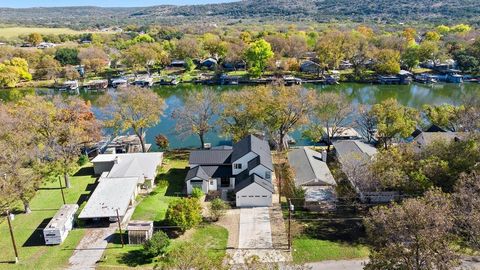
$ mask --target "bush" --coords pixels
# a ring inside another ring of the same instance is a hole
[[[165,232],[161,231],[158,231],[153,234],[152,238],[144,243],[143,247],[146,254],[152,257],[156,257],[160,255],[162,255],[166,252],[166,248],[170,245],[170,240]]]
[[[226,211],[229,207],[223,200],[219,198],[216,198],[211,201],[209,208],[210,215],[214,221],[216,221],[226,213]]]
[[[179,227],[181,231],[185,231],[196,226],[202,221],[202,217],[201,213],[202,209],[201,205],[198,199],[194,198],[183,198],[170,202],[166,214],[166,220],[170,225]]]
[[[87,155],[81,155],[78,160],[77,163],[80,166],[82,166],[89,162],[89,159]]]
[[[201,198],[204,194],[205,193],[201,190],[203,189],[197,188],[193,188],[191,196],[194,198],[198,198],[197,199]]]

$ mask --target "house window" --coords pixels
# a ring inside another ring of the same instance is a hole
[[[265,177],[266,179],[270,179],[271,177],[271,173],[272,172],[269,171],[265,172]]]
[[[210,185],[214,185],[214,180],[210,180]]]
[[[234,164],[234,169],[242,169],[242,164],[241,163],[238,163]]]

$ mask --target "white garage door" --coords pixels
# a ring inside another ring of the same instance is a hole
[[[237,193],[237,197],[236,202],[237,207],[254,207],[267,206],[271,206],[272,204],[272,196],[270,195],[238,195]]]

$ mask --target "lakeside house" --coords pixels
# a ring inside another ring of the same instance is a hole
[[[426,132],[421,132],[416,135],[411,143],[415,146],[415,150],[419,151],[423,149],[430,144],[436,141],[458,141],[462,140],[465,135],[465,133],[459,132],[437,131],[424,131]]]
[[[310,60],[304,60],[300,65],[300,71],[306,73],[314,74],[318,74],[322,72],[323,69],[322,69],[320,65]]]
[[[332,204],[336,199],[336,195],[335,188],[337,184],[327,164],[327,152],[323,151],[320,153],[307,147],[295,148],[288,153],[288,161],[294,172],[294,179],[296,187],[302,187],[305,191],[305,200],[304,207],[310,210],[319,210],[331,208]]]
[[[135,206],[135,199],[139,192],[149,192],[153,187],[157,171],[163,160],[163,153],[157,152],[155,153],[106,154],[102,154],[93,159],[94,171],[96,175],[100,175],[97,186],[93,192],[79,216],[80,219],[97,220],[107,219],[110,220],[117,220],[117,211],[121,220],[124,220],[128,210]]]
[[[395,191],[386,191],[379,189],[375,182],[371,181],[369,173],[368,166],[377,153],[377,149],[371,145],[359,140],[341,140],[339,141],[333,142],[336,158],[339,163],[342,170],[345,174],[348,180],[357,193],[362,202],[381,203],[389,202],[398,198],[399,197],[399,193]]]
[[[208,58],[206,59],[201,61],[200,64],[201,67],[206,68],[212,70],[213,70],[217,67],[218,61],[213,58]]]
[[[270,149],[268,142],[252,135],[250,135],[230,147],[225,147],[191,151],[189,159],[189,170],[185,179],[187,188],[187,193],[191,195],[193,188],[199,188],[206,194],[213,191],[220,191],[225,199],[227,191],[235,193],[236,207],[271,206],[274,189],[272,181],[273,166]]]

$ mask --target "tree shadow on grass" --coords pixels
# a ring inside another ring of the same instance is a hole
[[[92,176],[96,173],[94,173],[94,168],[91,166],[87,167],[83,167],[74,174],[74,176]]]
[[[159,174],[157,180],[166,180],[168,181],[168,185],[165,196],[178,196],[182,194],[185,183],[185,178],[188,170],[186,169],[173,168],[164,173]]]
[[[45,241],[43,235],[43,230],[48,224],[51,220],[53,218],[47,218],[42,221],[32,233],[28,239],[26,240],[22,246],[23,247],[46,246],[45,245]]]
[[[118,263],[124,264],[130,267],[135,267],[143,265],[152,263],[153,259],[152,257],[148,255],[143,252],[143,248],[140,246],[137,247],[139,248],[134,250],[130,250],[127,252],[122,254],[120,258],[117,259]],[[120,234],[119,233],[115,233],[111,238],[111,242],[118,245],[121,244]],[[126,245],[127,243],[128,245],[128,238],[127,234],[123,234],[123,239]]]

